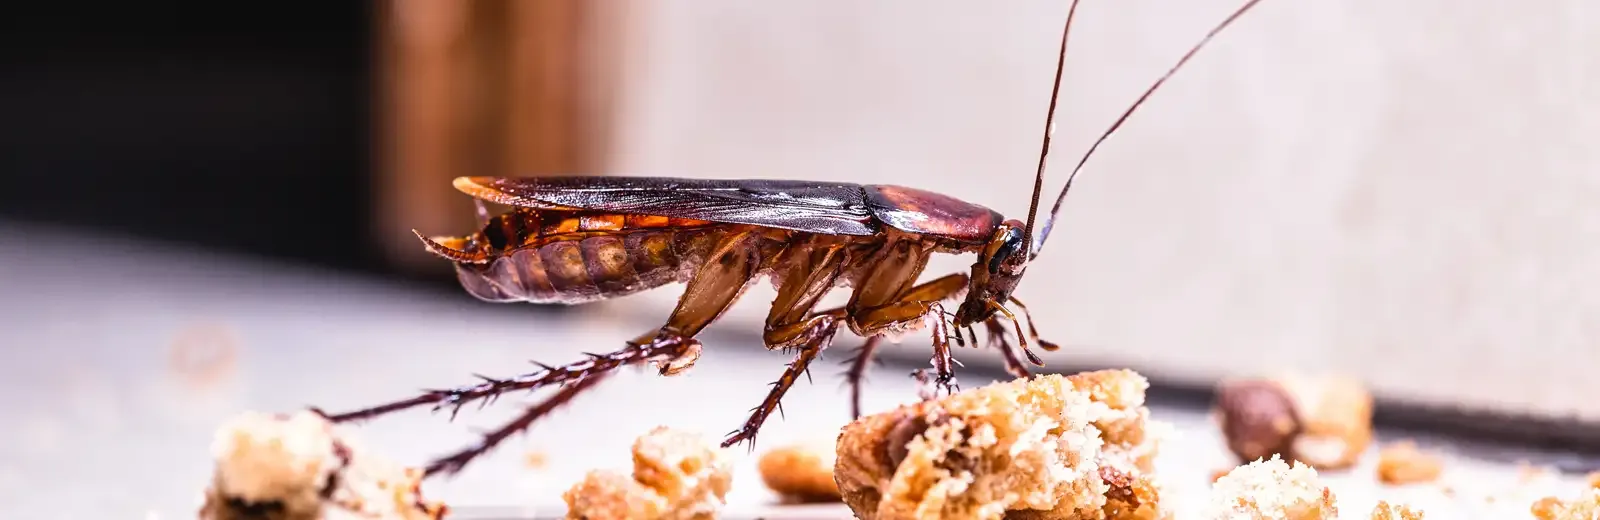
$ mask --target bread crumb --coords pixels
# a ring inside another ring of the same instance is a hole
[[[1209,480],[1213,483],[1225,476],[1232,470],[1230,469],[1219,469],[1213,470]]]
[[[351,438],[339,434],[323,416],[309,411],[292,414],[245,413],[222,425],[213,442],[214,471],[198,516],[203,520],[324,520],[364,518],[382,520],[439,520],[448,511],[442,504],[425,502],[420,495],[421,471],[392,464],[369,453]]]
[[[548,464],[548,456],[544,451],[534,449],[526,452],[523,458],[524,466],[530,469],[537,470],[545,468]]]
[[[863,520],[942,518],[986,519],[1025,518],[1041,520],[1088,518],[1117,519],[1152,519],[1165,517],[1159,503],[1160,490],[1152,471],[1160,436],[1143,403],[1148,382],[1139,374],[1126,370],[1107,370],[1066,376],[1048,375],[1002,382],[860,418],[845,427],[838,440],[834,474],[844,502]]]
[[[1404,505],[1397,505],[1384,501],[1380,500],[1371,513],[1371,520],[1423,520],[1425,515],[1420,511],[1414,510]]]
[[[836,502],[842,500],[832,471],[836,461],[836,453],[831,444],[797,443],[776,448],[765,453],[758,462],[760,475],[767,487],[787,500],[794,502]]]
[[[1442,472],[1442,463],[1438,456],[1420,450],[1413,441],[1401,441],[1388,446],[1381,450],[1376,470],[1379,481],[1391,485],[1400,485],[1435,481]]]
[[[1203,518],[1218,520],[1325,520],[1338,518],[1336,498],[1330,489],[1322,485],[1315,469],[1298,461],[1291,465],[1276,456],[1237,467],[1214,484]]]
[[[1565,501],[1553,496],[1543,498],[1533,503],[1530,508],[1531,515],[1538,520],[1592,520],[1600,517],[1600,489],[1594,488],[1589,488],[1573,501]]]
[[[638,438],[632,446],[633,473],[631,478],[609,470],[594,470],[561,495],[568,507],[567,518],[593,520],[624,518],[643,520],[702,520],[715,518],[723,506],[732,482],[732,466],[724,451],[715,447],[701,435],[659,426]]]

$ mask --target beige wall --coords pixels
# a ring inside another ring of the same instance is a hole
[[[1437,0],[1267,0],[1216,41],[1101,150],[1070,198],[1053,240],[1019,293],[1044,320],[1047,335],[1070,347],[1055,355],[1130,363],[1196,379],[1286,368],[1352,370],[1393,395],[1600,418],[1600,379],[1586,373],[1600,362],[1600,112],[1600,6],[1589,0],[1533,2]],[[624,33],[610,172],[718,177],[806,178],[907,184],[953,193],[1016,216],[1024,213],[1065,1],[1028,0],[986,4],[946,0],[738,2],[733,0],[615,1]],[[1234,7],[1234,0],[1090,0],[1082,7],[1066,74],[1052,178],[1058,184],[1087,142],[1193,41]],[[751,293],[731,318],[755,324],[772,294],[764,288]],[[668,306],[677,293],[671,290],[639,298]],[[937,269],[965,269],[963,257],[934,264]],[[926,348],[913,337],[902,348]]]

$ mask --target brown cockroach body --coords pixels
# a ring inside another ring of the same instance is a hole
[[[702,352],[696,337],[760,278],[769,278],[778,291],[765,322],[763,338],[768,349],[794,350],[795,358],[745,423],[722,443],[725,448],[753,437],[790,387],[830,344],[841,327],[868,340],[849,362],[852,416],[860,416],[860,378],[880,340],[928,325],[933,334],[932,382],[938,390],[954,391],[952,346],[978,342],[974,327],[982,324],[1013,376],[1029,377],[1028,363],[1044,365],[1029,349],[1028,339],[1050,351],[1056,347],[1039,339],[1029,318],[1027,332],[1009,305],[1026,315],[1026,307],[1011,295],[1032,259],[1038,255],[1074,177],[1094,151],[1154,91],[1215,35],[1259,1],[1251,0],[1215,28],[1131,106],[1085,153],[1037,231],[1034,227],[1075,0],[1067,16],[1028,219],[1007,219],[994,210],[936,193],[900,186],[781,180],[707,180],[661,177],[457,178],[453,185],[476,200],[481,228],[467,237],[418,237],[429,251],[453,262],[464,289],[486,301],[576,304],[618,297],[674,283],[685,283],[684,293],[663,326],[631,340],[623,349],[508,379],[485,378],[480,384],[426,392],[414,398],[328,417],[337,422],[363,419],[417,406],[454,407],[507,392],[561,386],[557,393],[474,446],[431,464],[428,472],[454,471],[623,366],[651,363],[665,376],[691,368]],[[932,254],[977,254],[969,273],[952,274],[917,284]],[[820,298],[839,286],[851,288],[849,301],[839,308],[815,310]],[[485,202],[508,205],[513,209],[491,217]],[[961,299],[952,313],[944,305]],[[1005,337],[1015,331],[1015,347]]]

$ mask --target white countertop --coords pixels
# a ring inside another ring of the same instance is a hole
[[[478,304],[457,293],[414,290],[199,253],[167,252],[136,243],[65,238],[0,227],[0,301],[0,327],[9,332],[0,343],[0,418],[0,517],[39,519],[192,518],[208,474],[212,430],[224,419],[243,410],[287,411],[314,404],[336,411],[403,396],[416,389],[468,382],[469,374],[508,375],[527,370],[529,358],[559,364],[585,351],[605,352],[654,325],[590,313],[549,314],[518,306]],[[515,514],[560,515],[560,493],[585,471],[597,467],[628,468],[631,440],[657,424],[702,430],[715,440],[739,425],[789,359],[744,340],[722,339],[712,328],[700,363],[686,375],[668,379],[639,371],[611,380],[454,479],[429,483],[428,494],[448,502],[466,518]],[[1373,483],[1370,458],[1361,470],[1328,478],[1348,510],[1363,513],[1380,497],[1414,503],[1438,518],[1525,518],[1528,503],[1552,490],[1575,490],[1574,477],[1537,485],[1519,484],[1519,469],[1509,464],[1452,460],[1444,480],[1456,490],[1452,499],[1434,485],[1388,490]],[[403,462],[417,463],[470,442],[475,429],[492,427],[517,412],[522,398],[507,397],[483,412],[466,409],[454,423],[421,409],[362,425],[356,435]],[[1181,511],[1204,500],[1211,472],[1229,462],[1203,412],[1156,404],[1153,414],[1181,432],[1160,463]],[[786,418],[774,415],[763,430],[758,449],[810,437],[830,437],[847,420],[848,406],[835,368],[843,355],[826,356],[814,384],[798,383],[785,401]],[[187,330],[210,326],[233,336],[237,359],[211,384],[181,376],[169,366],[174,341]],[[771,518],[850,518],[842,506],[768,512],[773,497],[759,484],[752,457],[737,449],[741,465],[730,501],[730,518],[761,513]],[[879,368],[874,370],[865,402],[870,412],[915,398],[906,368]],[[547,465],[530,469],[523,460],[529,449],[543,452]],[[970,375],[961,381],[967,388],[985,383]],[[839,346],[852,347],[859,340],[840,338]]]

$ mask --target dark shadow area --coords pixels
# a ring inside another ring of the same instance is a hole
[[[367,2],[237,4],[186,2],[92,4],[29,2],[10,9],[0,20],[0,114],[0,143],[0,218],[68,226],[158,239],[346,269],[380,269],[369,233],[371,18]]]

